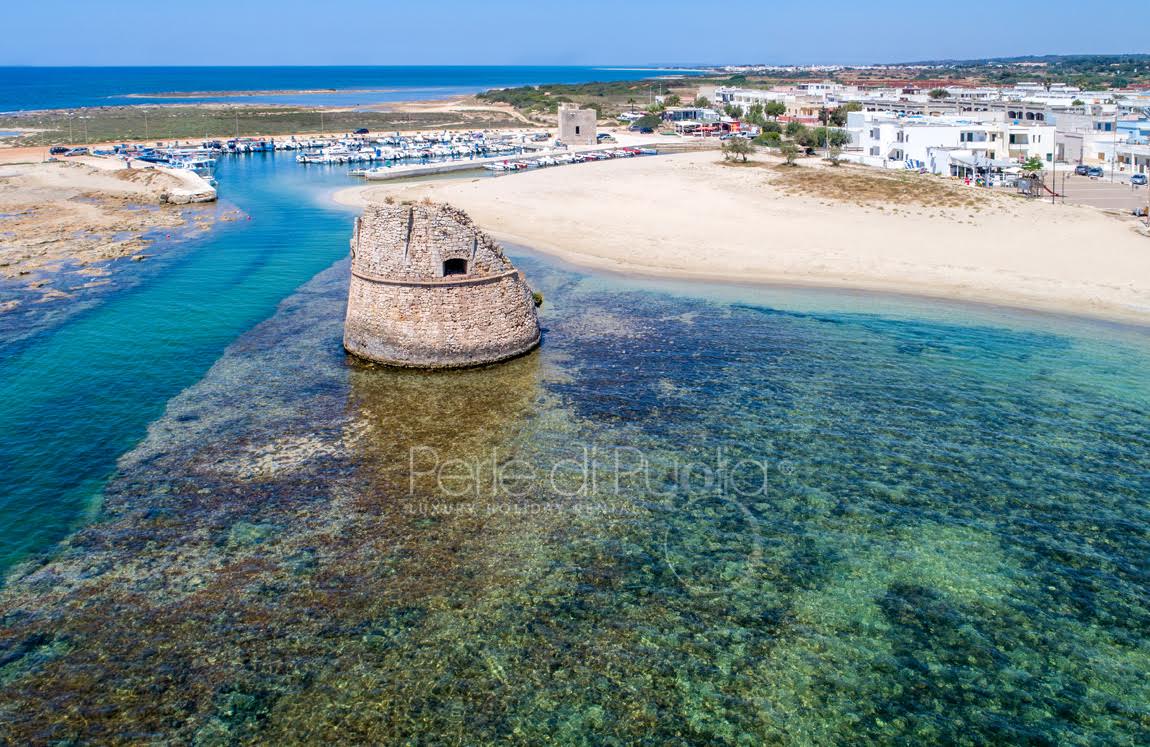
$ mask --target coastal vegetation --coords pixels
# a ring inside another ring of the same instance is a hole
[[[779,150],[780,154],[788,165],[793,165],[798,157],[804,153],[812,153],[819,148],[827,148],[829,157],[836,165],[842,148],[850,142],[849,133],[844,129],[823,126],[809,127],[800,122],[794,121],[786,123],[785,127],[770,119],[761,125],[761,131],[755,140],[756,144]],[[836,152],[834,157],[829,156],[832,150]]]
[[[780,154],[784,159],[785,164],[789,166],[795,166],[797,158],[800,154],[800,150],[793,142],[780,143],[779,150]]]
[[[678,106],[683,100],[694,100],[698,79],[644,80],[541,85],[489,90],[476,96],[481,101],[508,104],[524,114],[548,114],[556,112],[560,103],[572,103],[596,110],[600,117],[610,117],[626,111],[633,111],[637,105],[645,109],[654,106],[656,97],[664,97],[664,106]]]
[[[982,193],[965,189],[936,177],[897,171],[887,171],[855,167],[834,170],[824,169],[790,169],[780,172],[773,183],[788,194],[812,196],[851,204],[891,206],[910,205],[934,208],[965,208],[978,209],[985,200]]]
[[[748,156],[755,152],[755,147],[752,142],[744,138],[738,137],[734,137],[723,143],[722,148],[722,152],[725,160],[733,161],[738,160],[745,164],[748,160]]]
[[[64,142],[78,144],[141,140],[160,140],[284,135],[329,132],[351,132],[360,128],[376,131],[502,127],[523,125],[512,113],[498,109],[418,112],[332,110],[287,106],[197,105],[106,107],[71,110],[54,110],[0,115],[0,130],[18,130],[26,133],[12,143],[18,146],[41,146]]]

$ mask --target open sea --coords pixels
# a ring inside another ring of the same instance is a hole
[[[352,212],[329,201],[331,191],[352,184],[343,167],[300,167],[289,154],[224,157],[218,168],[223,203],[251,216],[177,242],[162,240],[144,265],[113,261],[115,288],[0,316],[0,568],[0,744],[335,744],[949,744],[1134,745],[1150,743],[1150,339],[1147,328],[879,294],[649,280],[581,271],[517,246],[508,251],[544,298],[542,348],[501,366],[457,372],[396,371],[354,363],[340,348]],[[163,78],[136,88],[212,88]],[[92,100],[57,91],[43,105]],[[118,83],[85,96],[126,90]]]
[[[200,103],[210,102],[350,106],[374,103],[442,98],[494,88],[546,83],[579,83],[595,81],[631,80],[668,75],[691,75],[690,71],[593,67],[465,66],[350,66],[346,67],[0,67],[0,112],[141,104]],[[201,93],[196,96],[163,96],[172,93]],[[259,95],[233,95],[237,92],[264,92]]]

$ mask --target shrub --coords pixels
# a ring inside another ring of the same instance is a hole
[[[780,146],[780,154],[784,157],[786,165],[792,166],[796,165],[796,160],[801,150],[794,143],[782,143]]]
[[[722,146],[722,150],[725,160],[732,160],[741,159],[742,162],[747,162],[747,157],[755,151],[754,145],[747,139],[740,137],[735,137],[724,142]]]

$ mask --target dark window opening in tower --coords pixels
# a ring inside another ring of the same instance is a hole
[[[443,276],[459,275],[463,275],[467,274],[467,259],[454,258],[444,261],[443,266]]]

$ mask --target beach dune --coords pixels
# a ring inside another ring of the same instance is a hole
[[[1045,203],[971,187],[937,177],[815,164],[812,159],[790,168],[757,156],[762,164],[729,166],[713,151],[594,163],[495,178],[487,177],[353,188],[337,194],[337,200],[352,205],[387,199],[412,200],[427,196],[459,206],[502,241],[525,245],[587,267],[647,274],[745,282],[769,282],[890,291],[1145,321],[1150,320],[1150,238],[1140,233],[1136,222],[1089,208]]]

